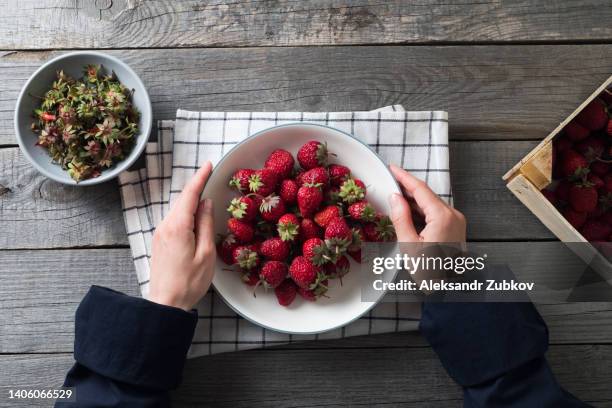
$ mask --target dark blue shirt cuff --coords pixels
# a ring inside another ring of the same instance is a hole
[[[191,343],[197,321],[197,313],[154,303],[141,298],[132,297],[103,287],[92,286],[78,308],[76,314],[74,355],[77,362],[93,371],[117,381],[140,386],[166,390],[176,388],[180,383],[187,352]]]
[[[443,365],[451,377],[462,386],[473,386],[493,379],[544,355],[548,346],[548,330],[540,315],[531,303],[454,303],[424,302],[420,329],[439,357]]]

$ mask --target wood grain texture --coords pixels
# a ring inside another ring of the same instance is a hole
[[[150,94],[156,119],[172,119],[177,108],[197,110],[331,111],[366,110],[392,104],[402,104],[409,110],[445,110],[449,112],[450,135],[453,140],[478,139],[542,139],[568,115],[612,73],[612,45],[513,45],[505,46],[300,47],[222,49],[123,50],[109,52],[129,63],[142,78]],[[59,53],[55,52],[5,52],[0,58],[0,144],[15,144],[12,120],[16,97],[29,76],[45,61]]]
[[[139,293],[129,249],[83,249],[78,250],[36,250],[0,251],[0,310],[0,353],[32,353],[71,352],[73,345],[73,322],[75,309],[91,284],[103,285],[133,295]],[[555,344],[582,344],[595,343],[612,344],[612,303],[540,304],[539,309],[549,326],[551,342]],[[421,347],[426,344],[419,334],[411,333],[399,333],[346,339],[335,341],[309,342],[283,347],[291,350],[332,348],[337,349],[365,347],[376,348]]]
[[[127,245],[118,189],[114,181],[98,186],[74,188],[62,185],[45,178],[27,163],[17,148],[0,149],[0,184],[9,189],[0,195],[0,248],[58,248],[100,245]],[[500,176],[537,143],[535,142],[451,142],[451,175],[456,207],[464,212],[469,222],[468,239],[485,240],[552,239],[553,235],[507,190]]]
[[[0,301],[0,350],[14,352],[44,352],[71,351],[74,335],[74,314],[80,301],[91,285],[96,284],[116,289],[135,296],[138,292],[136,277],[129,249],[96,249],[92,250],[4,251],[0,252],[0,273],[2,284],[0,290],[2,297]]]
[[[554,0],[542,3],[527,1],[502,2],[491,0],[476,2],[447,2],[440,0],[403,1],[397,0],[382,2],[371,0],[341,1],[335,0],[297,1],[293,0],[225,1],[212,2],[160,0],[106,0],[90,1],[68,0],[1,0],[0,5],[0,49],[166,47],[291,46],[353,44],[426,43],[439,42],[582,41],[611,39],[612,31],[609,22],[612,17],[612,5],[605,0],[571,1]]]
[[[0,149],[0,184],[7,189],[0,194],[0,248],[17,248],[30,247],[49,248],[71,246],[86,246],[120,244],[127,244],[118,188],[115,181],[97,186],[75,188],[55,182],[42,176],[25,160],[17,148]]]
[[[330,407],[353,406],[383,407],[424,406],[437,408],[462,406],[462,393],[445,372],[431,348],[329,350],[257,350],[195,359],[187,362],[182,386],[173,394],[173,407],[201,406],[241,408],[260,407]],[[598,407],[612,407],[612,391],[609,386],[609,368],[612,364],[612,346],[571,345],[567,346],[552,346],[547,355],[553,371],[561,384],[579,398]],[[72,356],[68,354],[34,355],[0,355],[0,370],[10,381],[13,388],[47,388],[61,385],[66,372],[73,363]],[[17,402],[0,399],[0,407],[26,406],[30,407],[49,406],[49,402],[29,401],[20,406]],[[359,375],[366,367],[368,375]]]

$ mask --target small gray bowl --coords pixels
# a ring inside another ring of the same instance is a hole
[[[15,133],[22,152],[38,171],[50,178],[58,182],[70,185],[84,186],[98,184],[117,177],[121,172],[129,168],[137,159],[145,148],[152,126],[152,108],[149,96],[143,83],[133,70],[126,64],[113,56],[93,51],[66,53],[45,63],[30,77],[18,96],[14,117]],[[127,157],[110,168],[103,171],[99,177],[84,180],[76,183],[61,166],[52,162],[51,158],[45,149],[36,145],[37,137],[30,129],[33,118],[33,112],[40,102],[30,95],[40,96],[47,92],[56,78],[56,72],[62,70],[67,74],[77,79],[82,77],[84,66],[89,64],[101,65],[109,72],[114,71],[120,81],[129,89],[134,89],[133,103],[140,112],[139,132],[133,149]]]

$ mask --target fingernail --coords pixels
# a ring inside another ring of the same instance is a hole
[[[397,206],[401,203],[401,196],[397,193],[392,193],[389,197],[389,202],[391,207],[393,208]]]
[[[212,199],[207,198],[204,202],[204,208],[205,212],[212,212],[212,208],[213,204]]]

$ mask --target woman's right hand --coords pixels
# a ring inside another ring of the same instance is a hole
[[[445,203],[428,187],[426,183],[397,166],[391,165],[390,170],[403,189],[406,197],[396,193],[392,194],[389,199],[391,207],[391,219],[394,225],[399,242],[430,242],[463,243],[466,239],[466,220],[463,214]],[[413,210],[424,218],[425,227],[418,233],[414,224],[410,205],[405,197],[414,201]]]

